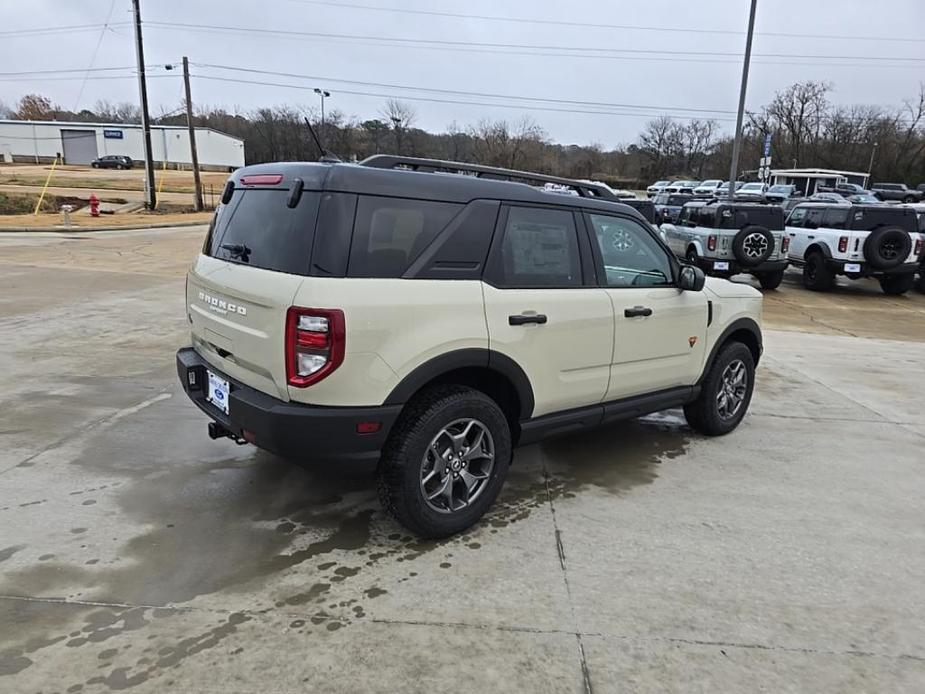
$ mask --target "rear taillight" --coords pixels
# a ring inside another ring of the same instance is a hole
[[[715,251],[717,246],[717,235],[709,235],[707,245],[708,243],[708,251]]]
[[[345,351],[345,323],[343,311],[336,309],[318,309],[295,307],[290,307],[287,313],[286,326],[286,367],[288,384],[295,387],[306,387],[318,382],[330,374],[343,362]]]
[[[838,249],[841,254],[847,251],[848,243],[848,236],[840,236],[838,243]]]
[[[914,254],[917,258],[922,253],[923,245],[923,240],[920,236],[915,243]]]
[[[789,252],[790,240],[789,236],[783,236],[781,242],[781,253],[785,253]]]

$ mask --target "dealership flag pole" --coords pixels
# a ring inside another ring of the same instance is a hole
[[[151,140],[151,133],[146,84],[139,0],[132,0],[134,16],[136,55],[139,84],[145,163],[145,182],[146,206],[148,210],[154,210],[156,206],[156,198],[154,168]]]
[[[728,191],[728,199],[731,203],[734,199],[738,165],[742,141],[742,130],[751,53],[756,11],[757,0],[751,0],[751,3],[741,83],[735,135],[733,148]]]

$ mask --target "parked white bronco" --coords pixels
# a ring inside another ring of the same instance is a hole
[[[760,327],[761,295],[754,288],[706,278],[700,269],[681,265],[639,213],[594,184],[450,162],[377,155],[359,165],[296,163],[245,166],[229,179],[202,250],[188,274],[186,308],[193,344],[177,353],[178,376],[189,397],[210,418],[209,435],[247,442],[292,459],[378,463],[380,499],[401,523],[422,536],[437,537],[459,532],[476,522],[492,504],[508,471],[514,446],[668,408],[682,406],[692,428],[710,435],[728,434],[740,423],[749,405],[762,344]],[[548,181],[572,187],[575,196],[542,191]]]
[[[739,202],[719,201],[693,201],[685,204],[680,212],[676,223],[662,223],[661,230],[664,240],[679,258],[684,258],[709,274],[726,278],[741,273],[752,274],[758,279],[763,289],[772,290],[779,286],[788,263],[787,254],[789,239],[784,232],[784,216],[781,207]]]
[[[851,205],[824,203],[803,203],[794,208],[787,219],[786,228],[791,240],[789,254],[790,261],[803,268],[803,283],[806,288],[818,291],[829,290],[834,284],[836,275],[843,275],[851,279],[870,277],[878,279],[883,291],[891,295],[903,294],[913,287],[919,258],[923,249],[923,235],[918,232],[918,218],[915,210],[908,206],[876,204]]]

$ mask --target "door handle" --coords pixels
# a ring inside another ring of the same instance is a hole
[[[527,324],[537,324],[541,325],[547,323],[547,316],[543,314],[531,314],[527,315],[523,314],[509,315],[509,325],[514,326],[519,326]]]
[[[624,311],[624,316],[629,318],[634,317],[647,317],[652,315],[653,311],[651,308],[640,306],[636,306],[631,308],[626,308]]]

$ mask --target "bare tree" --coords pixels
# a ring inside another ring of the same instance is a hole
[[[395,135],[396,151],[397,154],[402,154],[403,145],[405,138],[406,131],[411,127],[416,120],[417,114],[414,108],[396,99],[388,99],[380,113],[386,121],[392,124]]]
[[[7,119],[12,117],[13,113],[12,109],[9,108],[6,103],[0,100],[0,118]]]
[[[38,94],[27,94],[20,99],[17,109],[12,115],[13,118],[21,120],[48,120],[54,118],[58,109],[54,106],[49,98]]]

